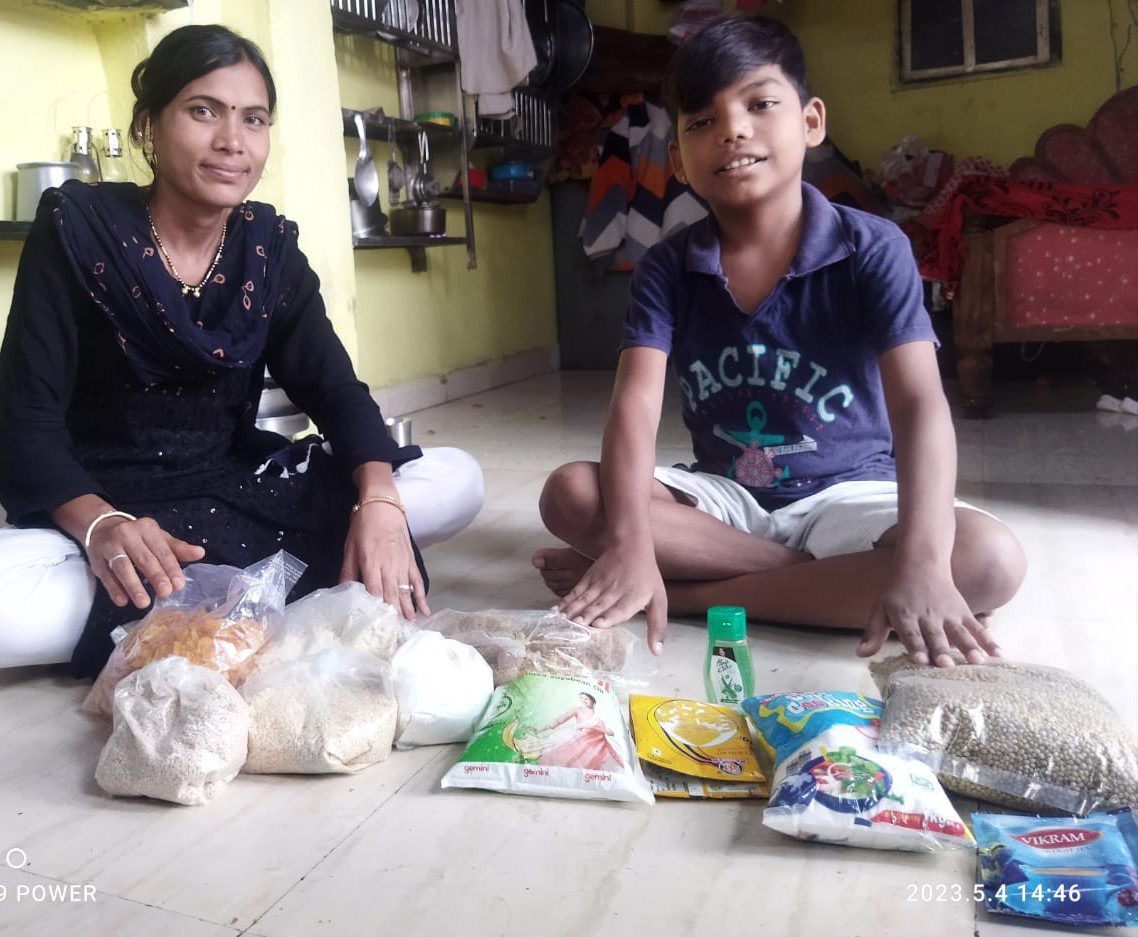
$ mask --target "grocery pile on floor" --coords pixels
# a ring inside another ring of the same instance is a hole
[[[442,611],[414,625],[355,582],[319,591],[286,607],[284,599],[304,567],[283,551],[245,570],[196,564],[186,568],[186,588],[116,635],[116,648],[83,705],[92,714],[113,717],[113,729],[96,767],[96,781],[110,794],[201,805],[218,796],[240,771],[297,775],[357,772],[386,759],[394,747],[468,743],[441,787],[648,804],[663,800],[767,799],[762,824],[799,840],[921,852],[980,847],[981,875],[972,892],[989,910],[1074,925],[1138,924],[1138,828],[1131,805],[1138,804],[1138,741],[1095,688],[1059,669],[999,660],[942,669],[912,664],[904,655],[870,665],[882,700],[836,688],[771,694],[755,693],[742,609],[709,609],[709,647],[704,669],[708,701],[652,695],[635,637],[624,628],[588,629],[548,610]],[[1047,817],[973,813],[970,831],[944,789]]]

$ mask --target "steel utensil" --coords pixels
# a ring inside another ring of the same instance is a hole
[[[367,142],[365,122],[362,113],[356,111],[354,118],[359,138],[359,151],[356,162],[354,176],[356,196],[363,206],[370,206],[376,203],[379,194],[380,182],[378,172],[376,168]]]

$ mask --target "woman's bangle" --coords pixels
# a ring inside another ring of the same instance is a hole
[[[104,520],[114,517],[120,517],[130,521],[136,521],[137,517],[126,512],[115,510],[110,510],[99,515],[91,522],[87,529],[84,539],[84,550],[89,552],[91,538],[96,526]]]
[[[353,506],[352,511],[354,513],[358,512],[362,507],[372,503],[384,503],[392,505],[396,508],[406,517],[406,509],[398,499],[394,497],[383,495],[375,495],[362,499]]]

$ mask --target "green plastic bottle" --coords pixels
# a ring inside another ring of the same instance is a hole
[[[704,671],[705,688],[708,701],[738,707],[744,699],[754,695],[754,677],[746,633],[746,613],[744,608],[732,606],[714,606],[707,610],[708,632],[708,648]]]

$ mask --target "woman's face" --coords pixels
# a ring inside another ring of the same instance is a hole
[[[186,85],[162,111],[152,125],[153,143],[157,161],[157,186],[168,187],[184,198],[206,207],[228,209],[243,203],[260,179],[270,149],[268,92],[263,77],[251,63],[245,61],[217,69]]]
[[[591,709],[595,706],[591,698],[583,693],[579,694],[579,698],[583,704],[587,706]]]

